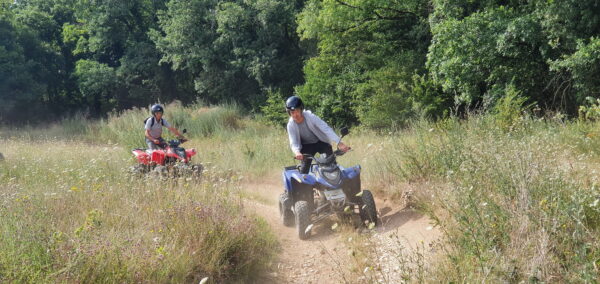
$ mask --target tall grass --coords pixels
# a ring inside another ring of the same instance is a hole
[[[34,144],[18,139],[1,139],[5,159],[0,165],[0,282],[111,282],[195,283],[207,276],[214,282],[249,281],[270,262],[276,242],[265,223],[244,212],[237,184],[213,168],[207,170],[202,181],[198,183],[184,179],[168,181],[132,178],[126,171],[131,162],[129,155],[123,148],[114,146],[96,146],[86,143],[51,140]]]
[[[579,123],[560,123],[552,121],[527,119],[517,128],[507,132],[506,128],[497,126],[489,116],[477,116],[465,121],[450,120],[437,123],[421,123],[412,129],[414,140],[403,144],[402,150],[386,159],[390,169],[396,169],[403,180],[426,180],[445,185],[422,193],[419,205],[434,218],[446,235],[446,247],[447,265],[440,265],[435,276],[442,281],[464,280],[480,282],[558,281],[562,282],[593,281],[598,278],[597,262],[600,255],[600,243],[597,236],[600,218],[597,161],[594,155],[580,147],[592,143],[589,136],[581,135]]]
[[[189,133],[185,136],[194,138],[214,135],[224,131],[234,131],[241,127],[242,111],[234,104],[209,108],[199,103],[185,107],[177,103],[174,103],[169,105],[165,106],[165,119],[173,126],[181,131],[186,128]],[[145,147],[144,136],[144,122],[146,118],[150,117],[148,111],[144,109],[135,108],[118,113],[112,113],[105,119],[90,125],[87,134],[88,139],[102,142],[115,143],[130,148]],[[166,128],[163,132],[165,137],[173,136]]]
[[[355,129],[344,141],[355,149],[338,160],[344,167],[361,163],[363,187],[373,189],[379,197],[402,198],[410,187],[418,208],[429,215],[444,233],[443,254],[437,264],[416,275],[415,281],[468,282],[592,282],[597,279],[600,256],[598,230],[600,222],[599,175],[600,124],[581,121],[567,121],[557,118],[539,119],[511,111],[501,115],[497,113],[473,115],[465,120],[451,118],[436,122],[417,120],[404,130],[384,134]],[[166,108],[166,118],[179,128],[187,128],[192,140],[183,146],[198,149],[196,160],[216,171],[225,184],[204,183],[196,186],[184,183],[155,185],[128,181],[118,174],[123,166],[134,162],[125,149],[143,145],[143,119],[148,116],[144,110],[130,110],[90,126],[82,135],[103,142],[116,143],[120,146],[93,146],[98,151],[116,154],[117,160],[71,158],[74,152],[85,156],[85,150],[70,151],[70,143],[56,141],[43,146],[54,150],[55,162],[65,168],[33,166],[41,149],[37,147],[17,149],[18,141],[5,140],[18,154],[10,163],[33,164],[27,169],[12,169],[5,162],[2,187],[6,202],[12,204],[1,216],[17,215],[4,225],[3,232],[24,231],[20,234],[45,245],[20,246],[17,242],[4,241],[12,248],[4,253],[4,260],[11,259],[25,248],[29,256],[21,259],[19,264],[35,259],[38,269],[51,267],[57,257],[44,251],[48,243],[57,243],[50,236],[70,234],[67,252],[62,258],[74,262],[69,256],[84,252],[87,247],[101,244],[94,232],[107,231],[116,236],[110,240],[112,253],[83,257],[90,263],[98,264],[100,259],[110,257],[124,261],[120,254],[130,242],[123,242],[123,230],[142,236],[136,244],[153,251],[149,255],[162,255],[161,261],[169,260],[169,265],[161,266],[135,261],[123,275],[138,268],[146,273],[141,279],[166,279],[167,270],[200,256],[182,253],[190,247],[209,248],[197,243],[192,236],[202,236],[200,243],[213,245],[210,237],[190,228],[197,203],[218,215],[227,216],[240,214],[239,197],[212,193],[228,188],[235,190],[249,179],[263,179],[281,171],[282,167],[293,163],[285,129],[266,126],[241,115],[235,105],[209,109],[201,106],[187,107],[173,105]],[[216,259],[238,243],[250,246],[250,251],[262,252],[256,243],[268,244],[271,240],[262,231],[265,225],[242,218],[240,222],[232,222],[221,228],[201,223],[214,231],[227,231],[232,237],[231,245],[201,259]],[[177,239],[159,235],[166,242],[154,246],[154,235],[143,230],[170,230],[169,222],[182,224],[175,226]],[[232,266],[215,266],[189,269],[221,277],[235,277],[239,272],[221,272]],[[122,216],[145,216],[127,222],[108,213],[117,208],[126,208]],[[248,240],[236,233],[240,226],[250,226],[254,235]],[[83,271],[73,264],[60,276],[66,279]],[[68,212],[49,221],[42,216],[53,216],[54,212]],[[89,234],[93,236],[82,245],[73,245]],[[360,263],[370,261],[367,248]],[[404,256],[397,256],[401,263],[411,261]],[[94,191],[95,184],[101,184],[101,190]],[[42,219],[53,226],[40,225]],[[69,202],[84,206],[66,206]],[[171,252],[163,255],[161,247]],[[14,267],[1,262],[0,267]],[[118,204],[112,208],[101,204]],[[264,182],[279,183],[279,179]],[[146,220],[161,220],[160,224]],[[57,193],[46,196],[42,192]]]

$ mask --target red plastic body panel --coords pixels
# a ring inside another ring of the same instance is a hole
[[[150,164],[151,160],[150,159],[150,155],[144,151],[142,150],[137,150],[137,149],[132,151],[134,155],[139,163],[147,165]]]
[[[187,149],[186,152],[187,159],[190,160],[192,156],[196,155],[197,153],[195,149],[193,148],[191,149]]]
[[[134,155],[139,163],[147,165],[153,165],[155,164],[160,165],[164,165],[167,157],[171,157],[180,160],[185,163],[190,163],[191,157],[197,154],[196,150],[192,148],[193,149],[185,149],[186,154],[186,158],[184,159],[180,157],[171,149],[168,146],[166,149],[154,150],[149,153],[142,149],[136,149],[132,150],[133,155]]]

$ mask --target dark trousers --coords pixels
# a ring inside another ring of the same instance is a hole
[[[314,155],[317,153],[329,155],[333,154],[332,145],[327,143],[320,141],[312,144],[302,144],[301,153],[304,154]],[[311,163],[312,163],[312,158],[306,158],[302,160],[300,171],[301,173],[306,174],[309,172]]]

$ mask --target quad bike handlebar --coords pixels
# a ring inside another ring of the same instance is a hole
[[[188,139],[181,137],[177,139],[174,139],[156,144],[160,147],[164,149],[165,148],[168,146],[172,147],[173,148],[178,147],[179,145],[184,143],[188,141]]]

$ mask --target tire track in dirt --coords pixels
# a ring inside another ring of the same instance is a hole
[[[282,190],[282,184],[272,182],[270,183],[251,183],[245,186],[244,191],[246,195],[246,208],[249,212],[257,214],[265,219],[278,239],[280,246],[276,260],[271,266],[271,271],[265,276],[260,279],[261,283],[356,283],[365,282],[365,279],[348,279],[348,269],[350,269],[348,251],[340,233],[333,231],[330,227],[337,222],[336,217],[332,217],[314,226],[310,238],[304,241],[299,239],[295,227],[285,227],[279,218],[278,197]],[[428,218],[419,213],[388,201],[376,200],[377,206],[380,216],[381,225],[377,227],[372,240],[378,242],[377,257],[380,268],[388,275],[380,277],[380,281],[390,283],[397,283],[402,268],[397,265],[395,255],[400,249],[405,252],[417,247],[429,247],[439,238],[440,234],[430,223]],[[272,176],[271,181],[278,181],[281,177]]]

